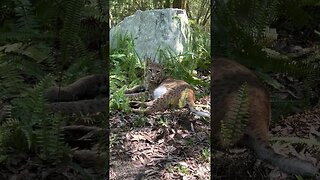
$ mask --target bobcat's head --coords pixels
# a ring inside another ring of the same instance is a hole
[[[165,77],[165,75],[164,66],[161,64],[153,62],[149,59],[147,59],[146,64],[145,80],[148,82],[155,84],[160,84],[163,80]]]

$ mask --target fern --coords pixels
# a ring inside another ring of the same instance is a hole
[[[4,154],[10,153],[13,149],[16,152],[26,152],[31,145],[31,142],[29,134],[27,134],[23,131],[22,124],[17,119],[13,118],[10,112],[11,110],[10,106],[8,106],[6,110],[6,117],[3,123],[1,124],[0,129],[0,151]]]
[[[64,119],[57,114],[52,114],[46,109],[47,105],[45,94],[47,88],[53,85],[53,81],[58,77],[46,76],[46,74],[53,74],[57,73],[57,65],[63,66],[63,70],[67,69],[65,79],[66,84],[78,77],[91,73],[96,73],[98,69],[98,63],[91,61],[98,58],[98,52],[92,47],[88,53],[87,48],[91,42],[91,37],[100,37],[98,33],[92,33],[81,27],[84,18],[91,16],[86,16],[83,10],[84,2],[93,6],[97,11],[92,12],[93,16],[101,21],[105,20],[107,16],[102,16],[102,11],[106,9],[106,2],[92,3],[95,1],[78,1],[74,0],[62,1],[46,1],[15,0],[13,1],[1,1],[1,5],[0,9],[11,10],[0,14],[1,24],[0,32],[2,35],[0,38],[0,100],[13,106],[5,110],[6,117],[3,120],[1,111],[0,132],[0,162],[5,162],[5,159],[13,153],[21,152],[39,155],[43,160],[53,164],[59,162],[68,151],[68,147],[64,144],[63,135],[61,128]],[[89,24],[87,29],[95,30],[97,26]],[[57,58],[61,58],[61,62],[56,61]],[[88,8],[89,11],[93,9]]]
[[[78,32],[80,29],[80,15],[81,9],[83,6],[83,0],[77,1],[79,0],[68,0],[65,5],[66,5],[65,10],[64,24],[63,26],[61,38],[61,57],[62,61],[61,63],[62,65],[66,65],[71,62],[70,61],[71,55],[73,55],[72,51],[73,49],[73,45],[77,45],[78,36]]]
[[[84,7],[84,12],[83,12],[86,17],[95,19],[96,20],[101,23],[105,23],[108,22],[108,5],[107,1],[101,0],[97,0],[89,2],[89,4]]]
[[[277,13],[280,3],[276,0],[268,1],[248,0],[250,1],[244,0],[239,1],[237,0],[232,0],[225,4],[223,1],[217,1],[217,6],[214,19],[214,23],[218,25],[213,29],[213,34],[216,39],[225,42],[221,45],[226,45],[227,47],[238,48],[242,50],[258,44],[264,34],[266,26],[272,23],[276,18],[278,13]],[[225,34],[228,34],[228,36],[221,36]],[[219,45],[219,43],[215,43],[213,44]],[[227,38],[225,39],[219,39],[221,38]],[[217,48],[218,46],[214,46]]]
[[[243,135],[244,130],[246,127],[248,122],[249,110],[248,112],[249,105],[248,94],[247,83],[243,83],[238,91],[237,97],[234,99],[234,103],[233,104],[227,113],[226,118],[221,121],[221,133],[223,140],[223,146],[227,147],[232,145],[239,140]]]
[[[279,141],[292,143],[305,144],[309,146],[310,147],[316,146],[316,148],[320,150],[320,142],[316,139],[315,138],[311,139],[295,137],[274,137],[270,138],[270,141],[275,141],[279,142]]]
[[[23,80],[19,73],[18,73],[16,69],[12,63],[5,62],[1,61],[3,60],[0,56],[0,95],[1,99],[5,99],[3,100],[14,98],[12,97],[19,96],[20,94],[20,92],[22,92],[26,89],[26,85],[24,83],[23,85]]]
[[[45,2],[37,2],[25,0],[15,0],[9,3],[4,3],[3,8],[8,6],[13,9],[13,14],[7,18],[4,24],[4,28],[0,28],[0,31],[2,35],[0,38],[0,44],[20,42],[30,43],[30,40],[35,41],[41,41],[46,40],[46,42],[52,42],[54,37],[54,33],[52,31],[48,31],[48,22],[52,21],[52,17],[48,17],[48,14],[53,14],[53,11],[56,17],[57,10],[52,11],[53,7],[49,6],[54,3],[46,3],[46,9],[44,10],[38,7],[38,6]],[[46,17],[48,18],[46,20],[42,19]]]
[[[124,93],[126,86],[122,87],[124,88],[118,89],[114,94],[113,92],[112,97],[109,102],[109,106],[110,112],[113,110],[118,110],[120,109],[124,111],[125,112],[129,112],[130,110],[129,102],[129,98],[124,95]]]
[[[63,119],[59,116],[55,114],[48,113],[46,107],[47,102],[45,96],[46,89],[52,85],[54,78],[50,74],[41,80],[36,87],[27,90],[27,94],[24,98],[15,99],[13,102],[13,107],[12,113],[15,118],[19,120],[22,131],[28,143],[27,145],[31,151],[36,153],[44,160],[49,162],[54,163],[58,162],[63,156],[66,151],[67,150],[63,140],[63,133],[60,127]]]
[[[33,10],[32,5],[28,0],[15,0],[16,6],[15,10],[18,17],[17,24],[18,30],[21,31],[28,32],[35,31],[36,28],[37,30],[38,25],[33,14]]]
[[[264,39],[265,28],[275,21],[277,17],[278,11],[280,4],[277,0],[273,0],[271,1],[251,1],[253,5],[248,7],[252,8],[249,12],[249,23],[248,21],[249,27],[245,28],[254,39],[255,42],[260,42],[263,37]],[[247,26],[242,26],[245,27]]]
[[[61,128],[62,118],[56,115],[52,115],[40,120],[39,123],[39,127],[40,128],[35,131],[36,137],[36,141],[39,155],[43,160],[56,163],[60,161],[64,155],[65,151],[66,151],[66,147],[64,143],[63,133]]]

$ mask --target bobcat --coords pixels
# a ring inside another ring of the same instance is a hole
[[[157,63],[153,62],[149,59],[147,59],[146,64],[146,68],[144,85],[137,86],[133,88],[126,91],[125,92],[126,95],[133,98],[134,97],[144,96],[152,100],[147,102],[141,102],[131,101],[147,108],[145,110],[135,109],[132,111],[147,114],[152,114],[159,111],[164,111],[171,108],[183,107],[187,105],[190,111],[200,116],[205,117],[210,117],[210,113],[199,111],[194,108],[196,107],[195,100],[195,94],[193,89],[191,85],[182,80],[178,80],[170,78],[165,76],[164,67],[162,64]]]
[[[211,128],[215,142],[219,142],[220,147],[223,143],[221,133],[221,120],[225,119],[227,113],[230,109],[233,101],[241,85],[246,82],[249,96],[249,114],[248,125],[245,130],[244,135],[240,141],[252,147],[260,159],[264,160],[286,172],[296,174],[314,176],[320,171],[310,163],[305,161],[293,158],[288,158],[275,153],[268,143],[268,131],[270,123],[271,111],[268,94],[264,87],[259,83],[258,79],[250,70],[234,61],[223,58],[218,58],[213,61],[212,72],[212,111],[213,111]]]

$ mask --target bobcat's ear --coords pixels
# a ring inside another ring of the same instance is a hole
[[[161,63],[159,63],[159,67],[162,69],[166,69],[165,65]]]
[[[146,58],[146,65],[152,64],[151,63],[151,59],[150,58]]]

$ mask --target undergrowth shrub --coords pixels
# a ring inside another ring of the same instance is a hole
[[[85,75],[97,73],[106,73],[106,52],[102,52],[106,44],[105,32],[107,28],[107,4],[103,1],[77,1],[73,0],[67,1],[41,1],[19,0],[10,1],[5,0],[0,2],[0,34],[0,109],[3,103],[7,108],[5,117],[0,116],[0,162],[5,163],[7,158],[11,155],[19,152],[40,157],[45,163],[54,164],[63,161],[65,156],[70,152],[64,141],[61,126],[65,123],[65,118],[58,114],[54,114],[48,111],[45,90],[56,82],[60,87],[68,84]]]
[[[24,152],[35,153],[43,160],[50,163],[57,163],[68,153],[68,149],[64,142],[63,133],[61,128],[63,120],[63,118],[57,114],[49,113],[46,104],[45,92],[47,88],[51,86],[54,78],[50,75],[43,78],[39,84],[35,87],[27,90],[26,96],[13,100],[11,108],[6,111],[6,117],[4,121],[1,125],[1,152],[5,152],[5,154]]]

